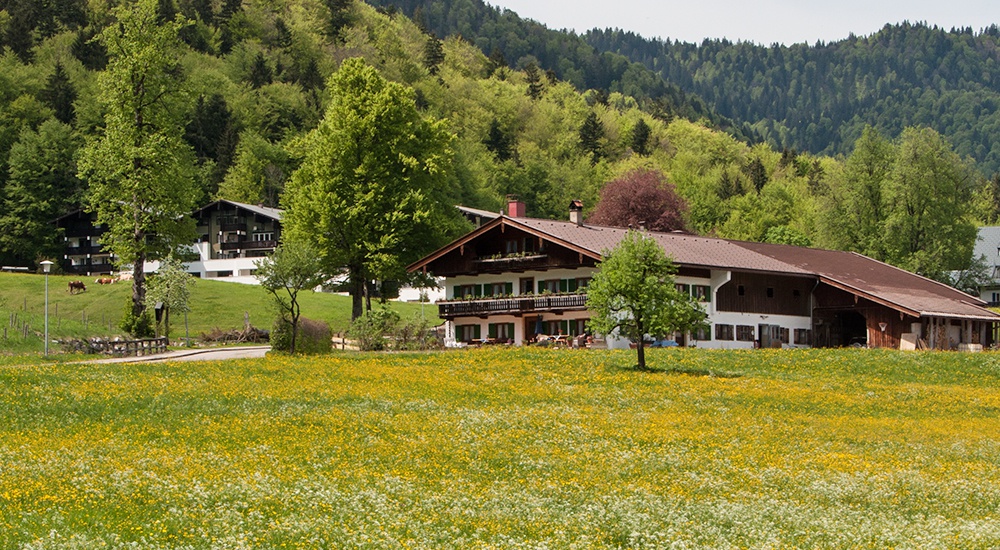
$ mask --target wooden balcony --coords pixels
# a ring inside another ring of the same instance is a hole
[[[473,261],[473,265],[478,272],[492,273],[513,272],[521,272],[533,269],[547,268],[551,267],[549,259],[547,254],[535,254],[527,256],[512,256],[489,258],[481,258]]]
[[[242,221],[238,222],[224,223],[220,224],[220,230],[224,232],[239,231],[247,232],[247,224],[245,220]]]
[[[265,249],[274,250],[278,245],[278,241],[274,240],[258,241],[252,241],[244,240],[244,241],[220,243],[220,249],[224,251],[233,250],[258,250]]]
[[[439,310],[439,316],[443,318],[451,318],[463,316],[484,316],[506,314],[518,314],[572,310],[586,310],[586,294],[567,294],[565,295],[529,295],[500,298],[488,298],[442,302],[438,302]]]

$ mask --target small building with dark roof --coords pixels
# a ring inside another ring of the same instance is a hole
[[[890,348],[976,349],[992,344],[993,329],[1000,316],[985,308],[986,302],[937,282],[855,253],[720,239],[677,233],[647,232],[677,265],[676,285],[697,298],[708,315],[712,329],[698,334],[650,335],[659,338],[674,338],[679,344],[718,348],[783,347],[834,347],[856,345]],[[445,279],[446,300],[438,302],[440,316],[446,320],[449,334],[458,342],[497,341],[519,344],[530,341],[538,334],[576,336],[587,332],[586,286],[601,260],[603,252],[614,248],[626,234],[627,229],[585,224],[579,216],[582,204],[571,203],[571,222],[502,215],[408,267],[412,271],[419,270]]]

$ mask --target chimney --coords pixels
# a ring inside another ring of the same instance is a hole
[[[525,217],[526,215],[526,207],[525,203],[521,202],[516,195],[507,195],[508,207],[507,215],[512,218]]]
[[[583,204],[581,200],[572,200],[569,206],[569,218],[570,222],[574,223],[578,226],[583,226],[583,218],[582,214],[583,208]]]

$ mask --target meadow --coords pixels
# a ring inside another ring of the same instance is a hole
[[[105,286],[93,284],[93,278],[85,280],[87,291],[79,294],[68,294],[68,282],[83,279],[79,276],[49,275],[49,325],[51,338],[109,337],[122,334],[118,326],[126,302],[131,297],[131,286],[127,281]],[[244,314],[249,314],[251,324],[259,328],[270,329],[276,314],[269,296],[258,286],[198,279],[191,289],[190,312],[188,316],[188,331],[193,339],[216,328],[224,330],[244,327]],[[42,351],[43,347],[44,311],[44,277],[40,275],[0,273],[0,357],[6,352]],[[335,294],[306,292],[301,295],[302,315],[329,323],[334,332],[346,331],[350,324],[351,302],[349,297]],[[392,306],[405,320],[421,314],[421,304],[393,302]],[[185,334],[184,317],[175,313],[171,318],[171,339],[176,340]],[[423,312],[434,324],[438,323],[436,306],[426,305]],[[28,331],[21,329],[27,323]]]
[[[631,371],[635,353],[581,350],[486,349],[418,354],[341,353],[319,358],[280,357],[213,363],[0,366],[0,548],[994,548],[1000,545],[1000,393],[1000,362],[996,355],[862,350],[651,350],[651,372]]]

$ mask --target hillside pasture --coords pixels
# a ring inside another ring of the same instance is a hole
[[[99,285],[91,278],[77,276],[49,275],[50,335],[53,339],[119,335],[118,323],[131,293],[130,281],[123,281],[110,285]],[[190,337],[195,338],[216,328],[223,330],[243,327],[245,313],[249,313],[251,324],[259,328],[270,329],[276,314],[269,296],[258,286],[200,279],[192,286],[188,318]],[[0,273],[0,353],[11,352],[41,351],[43,342],[40,336],[44,327],[44,275]],[[345,331],[350,325],[351,302],[349,297],[336,294],[305,292],[300,295],[303,316],[328,322],[335,332]],[[392,306],[405,320],[421,314],[421,304],[393,302]],[[175,340],[184,336],[184,316],[174,313],[171,317],[171,338]],[[84,281],[87,291],[69,294],[68,282],[78,280]],[[427,304],[423,312],[433,324],[438,324],[437,307]],[[23,324],[28,323],[28,338],[23,338]],[[3,338],[3,327],[7,328],[7,339]]]
[[[1000,545],[1000,421],[1000,363],[996,355],[862,350],[650,350],[648,373],[631,370],[635,352],[495,348],[422,354],[339,354],[314,359],[281,357],[213,363],[0,367],[0,547],[51,548],[888,548],[994,548]]]

